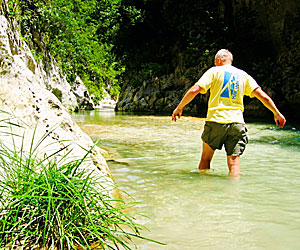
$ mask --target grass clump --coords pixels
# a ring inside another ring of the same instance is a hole
[[[117,249],[121,246],[125,249],[131,249],[129,245],[133,237],[144,238],[138,233],[143,227],[134,221],[133,215],[123,212],[128,205],[121,201],[116,202],[105,191],[100,188],[101,178],[85,171],[82,165],[91,150],[87,152],[83,159],[68,161],[66,157],[58,158],[58,152],[41,160],[37,158],[34,149],[27,153],[22,149],[17,150],[15,146],[12,151],[0,141],[0,249],[104,249]]]

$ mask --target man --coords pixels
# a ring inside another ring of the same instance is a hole
[[[240,176],[240,158],[248,142],[247,129],[244,122],[243,115],[244,108],[243,103],[243,96],[246,95],[258,98],[269,110],[273,112],[276,124],[283,128],[286,122],[285,117],[281,114],[272,100],[261,88],[252,77],[245,72],[233,66],[232,65],[233,57],[230,51],[222,49],[217,52],[215,59],[215,66],[206,71],[194,86],[190,88],[172,114],[172,120],[176,122],[176,115],[180,119],[184,107],[193,100],[198,93],[205,94],[210,88],[210,96],[208,106],[207,118],[202,136],[203,144],[203,150],[199,166],[199,170],[210,169],[210,163],[216,149],[221,149],[224,144],[227,155],[227,162],[229,170],[229,174],[233,176]]]

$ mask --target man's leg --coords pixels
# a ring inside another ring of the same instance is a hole
[[[240,168],[240,156],[227,156],[227,162],[229,170],[229,174],[232,176],[240,176],[241,173]]]
[[[213,157],[215,151],[210,147],[207,143],[203,142],[203,148],[200,162],[198,167],[200,170],[209,169],[210,169],[210,163]]]

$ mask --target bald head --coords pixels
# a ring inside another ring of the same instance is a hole
[[[220,49],[222,50],[219,50],[215,56],[215,62],[216,66],[219,66],[227,64],[232,64],[233,59],[233,55],[232,54],[229,50],[225,49]]]

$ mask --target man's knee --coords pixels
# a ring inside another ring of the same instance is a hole
[[[240,156],[227,156],[227,159],[228,167],[231,173],[232,170],[233,171],[240,171]]]
[[[239,176],[241,174],[240,165],[240,156],[227,156],[227,161],[230,175],[235,176]]]
[[[227,158],[228,164],[233,165],[239,165],[240,163],[240,156],[227,156]]]

